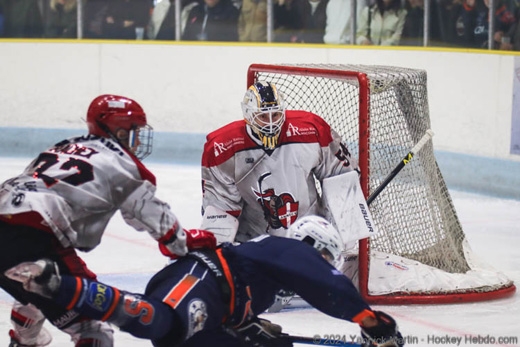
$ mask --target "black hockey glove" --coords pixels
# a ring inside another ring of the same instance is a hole
[[[12,280],[20,282],[23,284],[23,288],[27,291],[35,293],[45,297],[50,298],[57,292],[61,282],[61,278],[57,264],[49,259],[41,259],[34,262],[27,262],[21,263],[6,271],[4,274]]]
[[[236,329],[235,332],[238,338],[241,339],[245,346],[252,347],[292,347],[293,345],[291,341],[287,339],[287,335],[282,333],[282,328],[280,325],[274,324],[267,320],[258,318],[255,318]]]
[[[362,347],[401,347],[405,344],[402,335],[398,330],[397,325],[394,319],[385,313],[380,311],[373,311],[378,321],[378,325],[368,328],[361,327],[361,334],[363,338]]]

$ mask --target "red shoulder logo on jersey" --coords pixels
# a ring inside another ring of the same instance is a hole
[[[262,191],[262,183],[264,179],[271,175],[271,173],[264,173],[258,180],[258,190],[252,189],[257,198],[258,203],[260,204],[264,212],[264,216],[271,228],[277,229],[282,227],[286,229],[290,227],[290,225],[296,221],[298,214],[299,202],[295,201],[294,197],[289,193],[282,193],[278,195],[272,187]]]
[[[288,138],[294,136],[298,136],[315,135],[317,132],[315,128],[313,127],[298,127],[294,125],[290,122],[287,127],[286,135]]]
[[[245,142],[245,141],[243,137],[236,137],[232,139],[225,142],[214,142],[213,145],[214,152],[214,156],[217,157],[226,151],[230,149],[235,146],[243,146]]]

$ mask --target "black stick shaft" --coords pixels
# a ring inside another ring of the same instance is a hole
[[[413,157],[432,137],[434,133],[431,129],[428,129],[421,139],[399,163],[393,170],[377,188],[367,199],[367,205],[370,205],[371,203],[386,187],[394,178],[404,167],[404,166],[410,162]]]

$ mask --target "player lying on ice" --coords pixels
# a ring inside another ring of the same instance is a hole
[[[403,346],[403,341],[393,318],[382,312],[372,310],[359,294],[351,281],[331,264],[340,258],[340,238],[336,229],[321,217],[309,216],[302,218],[289,229],[289,238],[264,235],[239,245],[226,243],[217,248],[213,234],[202,230],[186,230],[189,251],[186,256],[177,257],[163,249],[168,254],[177,259],[157,273],[149,282],[144,294],[130,293],[102,283],[83,278],[66,275],[60,276],[54,263],[46,259],[19,264],[6,272],[6,276],[23,283],[24,289],[52,299],[58,304],[95,319],[109,322],[137,337],[151,340],[154,346],[292,346],[291,339],[281,332],[281,327],[257,316],[271,305],[276,294],[281,288],[294,291],[315,308],[330,316],[360,324],[364,346]]]

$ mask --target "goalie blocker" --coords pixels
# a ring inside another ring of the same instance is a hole
[[[326,206],[331,215],[332,222],[338,230],[343,242],[344,250],[353,248],[358,240],[371,237],[377,234],[377,230],[360,185],[358,172],[353,171],[344,174],[324,179],[322,183],[323,199]]]

